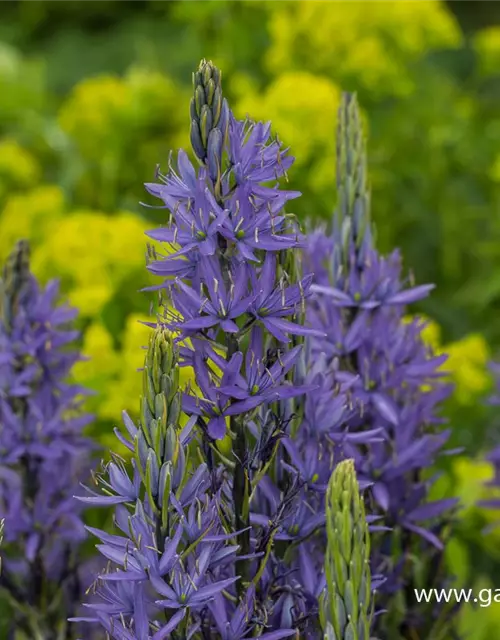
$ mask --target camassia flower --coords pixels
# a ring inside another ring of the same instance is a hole
[[[68,382],[71,368],[81,357],[71,346],[79,334],[70,327],[77,310],[57,305],[58,285],[54,280],[43,290],[30,272],[28,244],[24,241],[19,241],[5,264],[0,290],[0,518],[4,523],[3,561],[0,590],[8,592],[11,605],[11,630],[22,630],[30,637],[56,638],[55,633],[64,633],[67,638],[74,637],[65,620],[78,607],[83,587],[78,555],[79,546],[85,537],[80,506],[72,498],[74,490],[87,474],[92,446],[81,431],[93,418],[81,410],[82,399],[88,391]]]
[[[252,633],[255,627],[255,622],[252,622],[256,600],[255,587],[250,586],[244,596],[241,602],[236,606],[233,605],[219,593],[214,599],[209,606],[215,623],[216,630],[222,640],[242,640],[252,637]],[[282,640],[280,639],[296,636],[295,630],[278,630],[263,633],[257,636],[266,640]]]
[[[285,176],[294,161],[279,140],[271,135],[271,124],[237,120],[223,99],[220,125],[208,116],[204,121],[200,108],[209,103],[221,74],[203,62],[203,69],[195,76],[194,105],[201,133],[206,128],[206,144],[192,138],[193,151],[203,166],[196,172],[182,152],[178,156],[178,168],[162,178],[162,185],[147,185],[148,191],[160,197],[170,213],[166,231],[151,231],[150,236],[173,244],[174,251],[150,262],[150,271],[164,276],[168,305],[164,320],[167,326],[178,333],[178,341],[193,344],[194,355],[187,354],[182,363],[194,366],[199,395],[188,390],[183,396],[182,408],[187,414],[197,417],[196,424],[204,435],[209,465],[220,458],[213,441],[222,439],[229,432],[233,439],[232,453],[225,459],[232,472],[231,486],[235,529],[243,530],[241,555],[248,556],[251,550],[249,502],[253,483],[259,484],[260,474],[252,480],[253,470],[266,467],[255,459],[256,451],[269,456],[270,447],[252,448],[248,425],[259,408],[305,393],[309,387],[294,388],[287,381],[299,353],[291,343],[294,336],[317,335],[317,329],[306,328],[297,319],[309,294],[311,277],[287,272],[285,256],[303,247],[304,239],[293,217],[285,212],[284,206],[300,194],[282,189],[278,179]],[[237,567],[242,584],[249,579],[250,563],[243,560]],[[212,145],[209,139],[215,126],[222,135],[214,134]],[[268,357],[273,351],[280,354],[276,359]]]
[[[451,519],[456,500],[428,501],[429,490],[435,477],[429,471],[442,453],[450,432],[440,427],[439,405],[450,395],[450,386],[441,380],[440,368],[446,356],[435,357],[422,340],[423,323],[417,319],[410,323],[404,321],[405,305],[423,299],[433,287],[428,285],[407,287],[401,276],[401,259],[396,251],[387,258],[380,257],[374,245],[369,210],[370,196],[367,184],[365,149],[355,97],[346,95],[343,99],[339,113],[337,168],[338,202],[331,236],[320,230],[311,234],[305,260],[315,272],[314,295],[307,301],[307,317],[311,325],[327,334],[326,339],[311,337],[308,355],[313,368],[320,361],[338,385],[348,385],[350,413],[345,415],[344,432],[350,435],[342,443],[343,455],[354,459],[360,482],[370,482],[371,490],[366,493],[368,514],[378,518],[375,522],[371,558],[373,572],[385,575],[376,604],[389,612],[374,617],[374,634],[391,637],[403,628],[419,637],[433,637],[436,629],[446,628],[451,634],[454,623],[448,607],[436,607],[432,611],[417,609],[414,601],[406,598],[416,584],[415,558],[428,567],[433,586],[442,587],[449,578],[431,570],[443,548],[440,532]],[[404,600],[404,607],[398,609],[389,605],[397,591]],[[309,423],[316,409],[309,404],[305,411],[305,422]],[[371,442],[363,440],[369,431],[377,437]]]
[[[293,540],[317,527],[305,505],[295,519],[291,509],[297,491],[273,492],[271,530],[254,523],[251,514],[258,513],[257,492],[268,483],[267,472],[273,467],[287,427],[276,410],[279,403],[299,398],[316,386],[291,384],[291,376],[303,348],[293,342],[297,336],[324,336],[324,332],[304,326],[302,315],[313,277],[302,276],[290,254],[303,248],[305,240],[293,216],[285,212],[285,205],[301,194],[282,189],[280,182],[294,161],[280,141],[271,135],[271,124],[237,120],[222,95],[220,70],[204,60],[193,76],[193,97],[190,108],[192,150],[201,166],[196,170],[183,150],[178,153],[176,168],[170,160],[168,173],[157,172],[157,183],[147,183],[146,188],[169,212],[165,226],[147,234],[167,247],[164,253],[149,251],[149,270],[164,277],[162,303],[146,358],[140,423],[136,424],[124,414],[125,433],[116,432],[119,440],[133,455],[127,462],[114,455],[95,478],[100,489],[80,498],[85,504],[114,506],[117,534],[91,530],[100,540],[98,551],[110,564],[96,582],[94,595],[86,604],[94,621],[113,637],[146,639],[263,638],[271,640],[301,635],[293,616],[286,620],[280,611],[279,584],[269,579],[268,563],[285,530],[293,530]],[[179,366],[192,366],[196,384],[184,389],[179,388]],[[182,411],[188,423],[182,430],[179,423]],[[230,450],[219,442],[230,435]],[[325,516],[318,511],[318,528]]]
[[[177,207],[176,216],[177,224],[167,228],[162,228],[147,233],[150,237],[158,241],[183,247],[173,255],[179,256],[197,248],[201,255],[207,256],[215,254],[216,249],[217,233],[229,212],[220,207],[206,185],[206,174],[201,170],[199,177],[195,178],[194,171],[184,152],[179,152],[179,161],[185,165],[186,171],[190,172],[189,177],[194,190],[193,197],[184,202],[175,199],[168,191],[168,187],[163,185],[147,184],[146,187],[151,194],[164,199],[165,203]]]
[[[192,415],[199,415],[207,420],[207,432],[212,438],[221,439],[225,434],[226,427],[225,418],[230,416],[243,414],[253,409],[262,402],[262,398],[255,396],[249,396],[235,403],[231,403],[231,396],[223,391],[225,384],[229,385],[237,375],[240,369],[243,355],[239,352],[232,356],[231,360],[226,363],[221,380],[221,386],[213,385],[206,373],[205,364],[202,357],[195,355],[194,365],[198,383],[203,394],[203,398],[186,393],[183,396],[182,406],[184,411]]]
[[[208,467],[204,463],[193,470],[188,461],[187,450],[193,438],[194,419],[182,429],[178,428],[181,400],[178,379],[177,350],[167,330],[160,324],[152,335],[144,367],[144,393],[140,423],[136,424],[124,413],[124,423],[128,436],[120,435],[120,440],[135,453],[128,463],[114,455],[96,479],[103,493],[92,490],[92,495],[79,497],[80,501],[97,506],[115,505],[115,524],[118,534],[88,528],[100,541],[96,548],[109,564],[96,580],[89,603],[84,604],[92,614],[74,621],[97,623],[114,638],[156,639],[184,637],[185,630],[199,624],[199,613],[220,591],[229,589],[239,579],[234,573],[234,559],[239,546],[228,544],[235,532],[228,536],[222,526],[220,515],[220,491],[212,497],[206,492],[212,487]],[[193,531],[193,522],[201,527]]]

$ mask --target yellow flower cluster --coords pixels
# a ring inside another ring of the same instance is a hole
[[[439,325],[433,321],[429,321],[422,333],[423,338],[436,354],[446,353],[448,358],[441,368],[443,372],[447,373],[450,379],[455,384],[454,399],[462,405],[470,405],[481,401],[480,399],[491,387],[491,378],[487,366],[491,358],[488,346],[483,336],[478,334],[470,334],[453,343],[442,345]]]
[[[24,148],[13,138],[4,138],[0,140],[0,200],[9,193],[14,192],[20,189],[35,186],[40,178],[41,171],[38,163],[36,159],[28,150]]]
[[[496,26],[479,31],[474,37],[473,42],[473,46],[476,53],[481,71],[485,75],[497,75],[500,64],[500,27]]]
[[[98,76],[100,77],[86,79],[79,83],[62,107],[59,116],[59,121],[62,128],[76,143],[84,156],[96,157],[96,154],[105,152],[116,138],[117,131],[125,124],[128,104],[131,98],[130,88],[121,78],[110,76]]]
[[[57,274],[61,278],[70,294],[70,302],[80,309],[80,313],[87,317],[92,317],[99,314],[112,297],[121,283],[137,272],[138,276],[137,284],[146,279],[144,251],[145,241],[144,233],[149,226],[136,215],[124,212],[110,216],[92,211],[86,212],[75,212],[61,219],[42,245],[34,252],[33,265],[37,272],[44,275]]]
[[[61,220],[66,209],[65,199],[62,190],[58,186],[44,184],[28,191],[11,195],[6,200],[3,208],[0,212],[0,259],[4,260],[18,239],[23,238],[29,240],[34,247],[50,242],[51,236],[57,222]]]
[[[286,3],[274,3],[270,15],[269,27],[271,32],[272,43],[267,53],[267,67],[276,74],[291,68],[312,69],[333,78],[353,76],[372,92],[378,94],[388,90],[392,93],[406,93],[414,87],[411,77],[410,64],[417,56],[433,46],[446,47],[456,47],[461,41],[460,30],[450,14],[439,0],[420,2],[402,2],[395,0],[389,2],[328,2],[306,1]]]
[[[111,212],[128,197],[131,202],[136,202],[144,195],[140,183],[151,179],[156,165],[166,163],[170,149],[184,146],[188,141],[186,127],[182,126],[189,111],[189,95],[169,78],[159,73],[133,67],[123,78],[107,75],[86,79],[78,84],[60,108],[58,119],[61,129],[66,137],[75,167],[72,178],[77,201]]]

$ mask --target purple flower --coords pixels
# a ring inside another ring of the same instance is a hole
[[[225,283],[220,267],[216,259],[202,257],[199,262],[203,280],[207,292],[207,296],[199,294],[191,287],[180,281],[176,281],[176,288],[172,295],[172,300],[175,307],[183,316],[184,320],[171,323],[172,327],[178,329],[189,332],[197,331],[214,327],[218,325],[226,332],[235,333],[239,330],[235,320],[247,312],[254,296],[248,294],[248,277],[244,268],[238,268],[228,274],[228,282]]]
[[[394,252],[388,259],[382,258],[374,251],[369,251],[363,271],[355,267],[355,257],[351,257],[351,264],[347,275],[341,286],[328,286],[317,284],[311,285],[311,292],[331,297],[332,303],[340,307],[357,307],[370,310],[382,305],[406,305],[418,301],[427,296],[435,285],[425,285],[404,289],[399,280],[399,274],[401,267],[401,261],[398,251]]]
[[[281,520],[279,529],[276,535],[276,540],[291,541],[299,541],[305,539],[325,523],[325,514],[324,509],[316,512],[306,492],[299,492],[296,497],[293,508],[290,508],[286,516]],[[282,496],[276,486],[266,479],[262,484],[262,493],[268,509],[272,513],[276,512],[282,500]],[[268,516],[252,512],[251,521],[256,524],[266,527],[270,524]]]
[[[79,481],[86,477],[92,445],[81,433],[92,417],[82,412],[82,400],[88,391],[67,381],[72,367],[82,357],[70,346],[79,334],[70,327],[77,311],[68,307],[56,305],[59,294],[58,284],[53,280],[43,290],[29,271],[29,251],[26,241],[19,241],[6,264],[0,284],[0,444],[0,518],[5,520],[3,551],[3,578],[12,598],[31,608],[39,620],[40,633],[50,632],[55,619],[62,624],[78,605],[82,586],[76,560],[79,547],[85,537],[81,508],[72,498]],[[40,589],[45,590],[49,603],[60,597],[60,607],[51,613],[39,598]],[[17,623],[25,628],[28,619],[21,616]]]
[[[245,360],[246,376],[236,375],[232,385],[221,384],[220,391],[228,396],[242,401],[252,397],[261,402],[269,402],[273,400],[280,400],[297,396],[312,390],[313,386],[296,386],[289,384],[283,384],[283,378],[294,365],[301,350],[301,346],[296,347],[278,357],[277,361],[268,368],[264,361],[263,350],[263,337],[261,328],[255,327],[252,331],[250,345],[247,351]],[[222,361],[214,359],[219,366],[223,366]]]
[[[257,294],[252,302],[250,313],[280,342],[288,343],[291,339],[285,334],[291,334],[305,336],[320,336],[324,334],[316,329],[310,329],[286,319],[286,316],[295,315],[299,310],[308,294],[312,280],[312,276],[305,278],[302,282],[286,287],[281,283],[276,287],[276,257],[271,253],[267,253],[258,279],[255,272],[251,271],[252,288]]]
[[[164,581],[154,576],[151,577],[151,582],[156,591],[164,598],[156,603],[168,609],[184,609],[188,607],[196,608],[205,606],[216,595],[236,582],[237,577],[229,578],[215,582],[208,582],[206,574],[210,561],[212,550],[211,545],[205,545],[197,561],[197,568],[192,575],[187,574],[182,570],[174,570],[169,585]]]
[[[189,415],[197,415],[208,419],[207,430],[211,438],[218,439],[224,437],[226,428],[225,417],[238,415],[252,410],[264,401],[261,396],[248,397],[240,401],[232,403],[230,396],[220,390],[232,383],[239,371],[242,363],[242,354],[238,351],[226,365],[223,374],[220,387],[214,386],[210,381],[202,357],[196,354],[194,363],[197,382],[203,394],[202,398],[183,393],[182,409]]]
[[[105,506],[126,503],[134,503],[138,498],[140,494],[141,478],[134,460],[132,461],[133,469],[133,479],[130,478],[124,464],[116,456],[113,461],[107,464],[102,475],[98,476],[98,480],[106,490],[106,495],[98,494],[88,489],[86,490],[94,495],[87,497],[78,497],[78,501],[97,506]],[[109,477],[109,481],[105,479],[105,475]]]
[[[265,183],[284,175],[293,163],[294,158],[287,155],[287,150],[281,151],[281,143],[277,140],[271,140],[271,123],[253,123],[248,120],[239,122],[231,113],[229,121],[229,139],[230,143],[229,156],[237,183],[246,187],[259,196],[267,195],[273,193],[272,189],[262,187],[259,183]]]
[[[280,211],[288,200],[301,194],[297,192],[281,192],[272,200],[259,205],[259,198],[247,199],[243,187],[238,187],[231,199],[230,208],[232,214],[226,218],[219,231],[223,237],[235,244],[242,259],[259,262],[254,250],[279,251],[296,248],[303,246],[303,241],[298,236],[293,229],[287,228],[285,216],[275,214]]]
[[[222,640],[242,640],[252,637],[252,632],[255,628],[256,623],[252,621],[256,599],[255,594],[255,588],[251,585],[246,592],[244,598],[237,607],[232,607],[228,602],[220,593],[215,596],[209,607],[218,632]],[[292,629],[280,629],[282,630],[260,633],[258,637],[268,640],[278,640],[296,635],[296,632]],[[232,612],[228,612],[229,607],[233,608]]]
[[[183,153],[179,152],[179,162],[183,164],[186,172],[190,169],[189,177],[194,182],[190,183],[194,189],[193,198],[189,197],[185,203],[175,199],[178,192],[176,186],[171,190],[168,185],[147,184],[146,187],[150,193],[163,199],[167,205],[172,206],[175,222],[168,228],[162,228],[147,232],[148,236],[158,241],[180,246],[179,250],[172,254],[172,259],[187,253],[197,248],[202,256],[214,255],[216,249],[217,231],[229,213],[220,207],[206,185],[206,174],[202,170],[197,178],[195,178],[194,170]]]

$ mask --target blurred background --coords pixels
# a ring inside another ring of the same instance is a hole
[[[78,366],[77,379],[97,391],[89,404],[98,417],[92,431],[105,448],[113,441],[112,430],[124,408],[137,414],[142,354],[148,331],[136,321],[147,316],[150,298],[138,289],[153,283],[144,268],[145,230],[163,223],[165,211],[141,208],[139,201],[147,200],[142,184],[153,179],[156,164],[167,169],[169,150],[188,145],[191,74],[202,57],[211,58],[223,71],[225,94],[237,115],[272,120],[274,128],[298,159],[289,176],[291,188],[304,192],[294,207],[301,220],[328,221],[334,205],[334,164],[336,111],[341,90],[357,91],[366,121],[375,223],[382,252],[401,247],[407,268],[419,283],[434,282],[438,287],[429,299],[415,310],[432,320],[425,339],[451,356],[445,368],[456,384],[456,395],[444,410],[453,427],[453,443],[466,449],[445,468],[435,492],[459,494],[464,505],[462,523],[447,550],[447,562],[465,587],[500,589],[500,532],[481,533],[498,516],[475,508],[475,501],[490,494],[483,484],[492,474],[482,455],[494,444],[500,444],[500,415],[485,404],[493,385],[486,365],[500,350],[500,2],[395,1],[391,2],[104,1],[96,2],[2,1],[0,13],[0,260],[19,236],[32,241],[34,271],[43,281],[58,275],[69,300],[80,309],[84,352],[91,360]],[[487,608],[463,609],[463,628],[473,640],[492,639],[500,622],[500,601]]]

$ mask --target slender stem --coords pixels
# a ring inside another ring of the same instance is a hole
[[[231,431],[236,434],[233,449],[236,460],[236,464],[233,477],[233,499],[235,510],[235,530],[248,529],[239,534],[241,555],[247,555],[250,551],[249,508],[249,485],[244,462],[247,450],[245,427],[242,420],[238,420],[236,416],[232,416],[230,420]],[[236,560],[236,573],[242,578],[238,583],[238,591],[244,590],[244,583],[249,581],[249,568],[247,560]],[[238,348],[236,340],[230,336],[228,355],[229,359]]]
[[[240,541],[240,555],[247,555],[250,551],[249,508],[249,498],[250,490],[244,462],[246,457],[247,445],[244,421],[235,416],[230,416],[230,430],[236,435],[233,447],[233,452],[236,460],[236,464],[233,476],[233,489],[232,494],[235,513],[235,528],[237,530],[248,529],[239,535]],[[229,288],[230,268],[230,263],[226,253],[227,249],[227,241],[220,235],[219,240],[219,248],[221,252],[221,262],[222,272],[226,288]],[[245,584],[249,579],[249,568],[247,560],[236,560],[236,572],[240,577],[237,586],[239,593],[244,592]],[[237,338],[232,334],[227,334],[227,343],[228,347],[226,358],[228,362],[237,351],[239,347]]]

